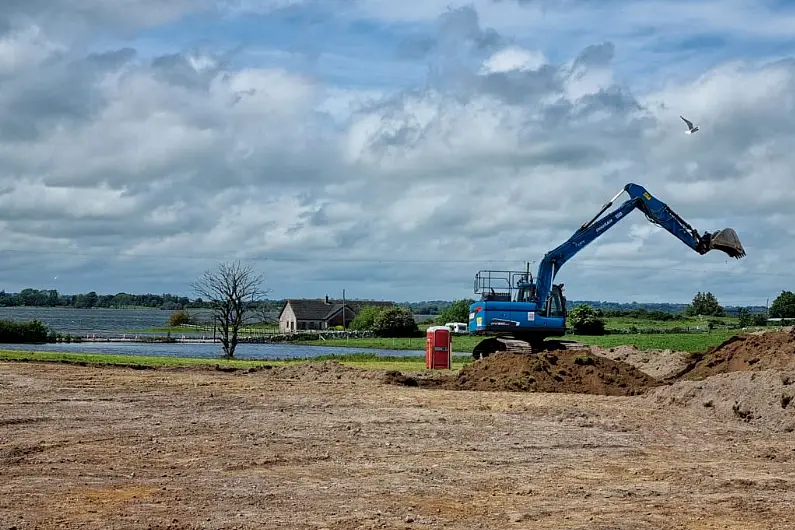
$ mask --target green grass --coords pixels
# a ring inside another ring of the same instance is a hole
[[[614,329],[619,330],[624,329],[628,329],[634,326],[639,329],[669,329],[678,327],[693,328],[699,327],[703,328],[707,326],[709,320],[713,320],[720,321],[723,325],[736,324],[738,319],[731,317],[688,318],[688,317],[679,320],[674,320],[666,321],[642,319],[623,317],[609,317],[605,319],[607,329]]]
[[[725,325],[736,324],[737,319],[733,317],[723,317],[695,318],[687,317],[680,320],[663,321],[633,318],[629,317],[609,317],[605,319],[607,329],[624,330],[629,329],[634,326],[639,329],[669,329],[678,327],[697,328],[705,328],[710,320],[719,321]],[[184,334],[213,334],[213,326],[184,326],[174,327],[162,326],[145,329],[124,330],[120,333],[132,334],[139,333],[157,333],[177,335]],[[256,334],[266,332],[278,332],[278,326],[271,324],[254,324],[240,329],[240,335]],[[412,349],[413,345],[409,344],[395,349]],[[364,347],[383,347],[380,342]],[[419,326],[421,330],[428,326],[424,323]],[[411,340],[424,341],[423,337]],[[333,339],[333,344],[337,345],[337,339]],[[425,348],[423,343],[419,349]]]
[[[737,333],[737,330],[714,330],[709,333],[653,334],[623,334],[596,336],[567,335],[565,339],[578,341],[586,344],[608,348],[619,346],[634,346],[640,350],[657,349],[668,349],[676,351],[694,352],[703,351],[710,347],[716,346]]]
[[[219,366],[246,369],[268,365],[272,366],[329,360],[334,360],[346,365],[369,370],[421,371],[425,369],[424,356],[389,356],[381,357],[365,351],[353,354],[333,354],[304,359],[260,360],[246,360],[214,358],[206,359],[136,355],[123,355],[0,350],[0,361],[45,361],[81,364],[114,365],[157,368],[162,367]],[[678,351],[697,352],[719,344],[734,334],[732,330],[715,330],[709,333],[675,334],[622,334],[599,336],[566,335],[566,339],[607,348],[630,344],[640,349],[669,349]],[[332,346],[345,346],[364,350],[370,349],[424,350],[425,338],[397,339],[355,339],[351,338],[320,341],[304,341],[297,344]],[[455,336],[453,340],[453,371],[472,361],[470,354],[473,348],[483,338],[470,336]]]
[[[232,367],[241,369],[262,367],[267,365],[274,366],[331,360],[337,361],[342,364],[368,370],[421,371],[425,369],[425,357],[380,357],[370,353],[319,356],[311,359],[259,360],[219,359],[206,359],[133,355],[90,354],[86,353],[38,352],[29,351],[0,350],[0,361],[22,361],[55,362],[78,364],[129,366],[145,368],[166,368],[200,366],[213,366]],[[472,360],[470,355],[454,356],[452,369],[457,370]]]
[[[0,360],[50,361],[87,364],[159,367],[216,366],[247,368],[268,365],[274,366],[312,361],[334,360],[347,365],[367,369],[381,370],[420,371],[424,369],[424,357],[380,357],[365,350],[370,349],[425,350],[425,337],[399,339],[383,338],[361,338],[294,341],[290,344],[358,348],[362,353],[321,356],[310,359],[266,360],[250,361],[246,360],[206,359],[77,353],[8,351],[0,351]],[[724,341],[739,331],[718,328],[709,333],[645,334],[621,334],[598,336],[566,335],[565,339],[608,348],[624,345],[634,346],[640,349],[667,349],[690,352],[703,351]],[[707,319],[692,318],[676,321],[659,321],[628,318],[607,318],[607,329],[627,329],[634,325],[641,329],[669,329],[673,327],[693,327],[706,325]],[[483,338],[463,335],[453,337],[454,370],[471,361],[471,350]],[[199,329],[192,327],[160,327],[146,330],[147,332],[177,335],[191,333],[212,333],[212,328]],[[275,329],[271,326],[256,325],[245,328],[248,333],[260,333],[265,329]],[[736,323],[736,318],[727,317],[715,319],[727,324]]]
[[[714,330],[710,333],[645,334],[623,334],[596,336],[567,335],[562,339],[579,341],[586,344],[604,347],[613,347],[621,345],[631,345],[641,349],[668,349],[691,352],[700,351],[719,344],[737,332],[730,330]],[[370,349],[425,350],[425,338],[398,339],[380,338],[351,338],[349,339],[328,339],[324,341],[297,341],[293,344]],[[453,353],[471,353],[475,345],[483,339],[481,337],[463,335],[453,337]]]

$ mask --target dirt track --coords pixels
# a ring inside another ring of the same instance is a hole
[[[516,392],[478,392],[415,388],[382,384],[379,378],[329,364],[245,373],[209,371],[158,371],[4,362],[0,366],[0,522],[3,528],[533,528],[545,529],[795,528],[795,446],[792,433],[765,430],[738,417],[715,415],[700,404],[674,407],[658,397]]]

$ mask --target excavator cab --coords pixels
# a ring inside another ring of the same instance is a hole
[[[563,293],[563,284],[553,285],[547,302],[546,311],[546,317],[557,317],[565,319],[567,315],[566,302],[566,298]]]
[[[708,250],[718,250],[724,252],[731,257],[739,259],[746,255],[745,251],[735,230],[730,228],[726,228],[712,233],[705,234],[704,238],[706,241]]]

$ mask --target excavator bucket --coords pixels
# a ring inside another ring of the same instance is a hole
[[[745,251],[735,230],[726,227],[725,229],[719,230],[710,234],[709,247],[710,250],[719,250],[724,252],[733,258],[740,259],[746,255]]]

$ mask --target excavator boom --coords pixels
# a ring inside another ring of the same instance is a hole
[[[732,257],[739,259],[745,256],[745,251],[734,229],[727,228],[711,233],[705,232],[702,236],[667,205],[653,196],[643,187],[637,184],[629,183],[607,203],[602,208],[599,213],[581,227],[565,242],[545,255],[538,267],[538,280],[537,295],[541,306],[545,305],[555,276],[563,264],[635,209],[642,211],[650,222],[665,229],[695,251],[702,255],[713,250],[721,251]],[[630,196],[627,200],[601,220],[598,218],[625,192]]]
[[[501,339],[487,339],[475,348],[474,356],[498,349],[517,348],[524,351],[537,347],[544,338],[565,335],[566,311],[562,285],[554,285],[555,276],[566,262],[636,208],[642,211],[650,222],[665,229],[693,250],[702,255],[714,250],[723,252],[735,259],[743,258],[746,253],[735,230],[730,228],[700,234],[669,207],[638,184],[628,183],[591,219],[580,227],[568,240],[545,254],[539,264],[536,278],[532,279],[529,272],[507,271],[480,271],[476,277],[475,293],[483,293],[482,299],[470,306],[469,332],[476,334],[494,334],[512,337],[513,341]],[[601,217],[625,191],[630,197],[606,216]],[[505,279],[499,294],[490,281],[494,277]],[[526,346],[516,346],[525,340]]]

